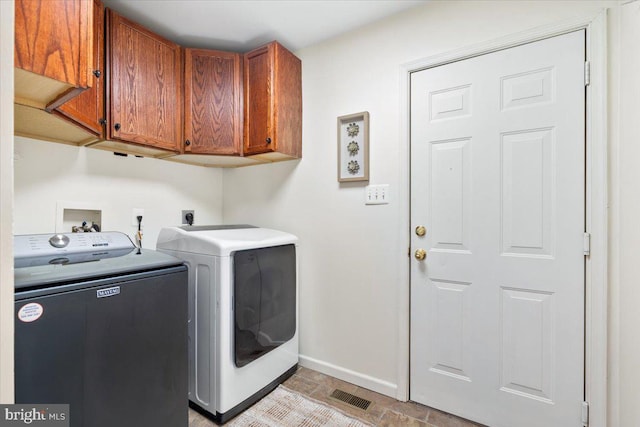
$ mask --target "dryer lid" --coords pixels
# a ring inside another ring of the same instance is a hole
[[[292,244],[296,244],[298,240],[296,236],[282,231],[245,225],[237,226],[198,226],[198,230],[191,227],[167,227],[162,229],[159,234],[156,246],[157,250],[168,250],[218,256],[229,256],[235,251]]]

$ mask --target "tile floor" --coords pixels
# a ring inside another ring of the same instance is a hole
[[[283,384],[290,389],[341,410],[352,417],[360,419],[376,426],[390,427],[479,427],[480,425],[434,409],[412,402],[400,402],[391,398],[323,374],[301,366],[294,375]],[[368,400],[372,401],[367,410],[359,409],[330,397],[330,395],[336,388]],[[217,425],[190,408],[189,417],[189,427],[213,427]]]

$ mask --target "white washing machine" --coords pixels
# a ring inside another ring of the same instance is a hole
[[[182,259],[188,267],[189,315],[189,399],[192,406],[208,415],[219,423],[224,423],[260,399],[295,372],[298,361],[298,302],[296,249],[298,240],[296,236],[284,232],[246,225],[169,227],[162,229],[157,240],[157,250]]]

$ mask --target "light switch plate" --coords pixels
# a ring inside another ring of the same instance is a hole
[[[389,184],[382,184],[378,185],[370,185],[366,186],[365,191],[365,204],[370,205],[388,204],[390,196],[389,189]]]

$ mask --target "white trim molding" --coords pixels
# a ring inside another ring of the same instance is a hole
[[[586,92],[587,99],[586,124],[586,177],[586,227],[591,236],[591,253],[587,258],[585,274],[585,335],[585,399],[589,404],[589,426],[600,427],[607,426],[607,397],[608,311],[608,155],[608,114],[607,103],[608,95],[607,80],[607,13],[605,9],[587,25],[587,59],[590,63],[591,80]]]
[[[591,234],[591,253],[586,259],[585,284],[585,399],[589,404],[589,425],[595,427],[607,427],[607,348],[608,302],[607,271],[608,267],[607,222],[607,161],[608,157],[607,122],[607,10],[603,9],[598,14],[581,17],[555,25],[543,26],[494,40],[411,62],[401,66],[401,130],[402,152],[400,156],[400,170],[409,171],[401,176],[400,187],[402,223],[404,227],[402,246],[410,248],[410,139],[409,135],[410,119],[410,75],[414,72],[540,40],[578,30],[587,29],[586,55],[591,67],[591,83],[586,89],[586,231]],[[408,263],[402,278],[405,286],[398,286],[399,315],[398,386],[396,399],[409,400],[410,350],[410,270]]]
[[[299,364],[304,367],[326,374],[371,390],[391,397],[395,397],[398,389],[397,385],[383,380],[322,361],[300,354],[299,357]]]

